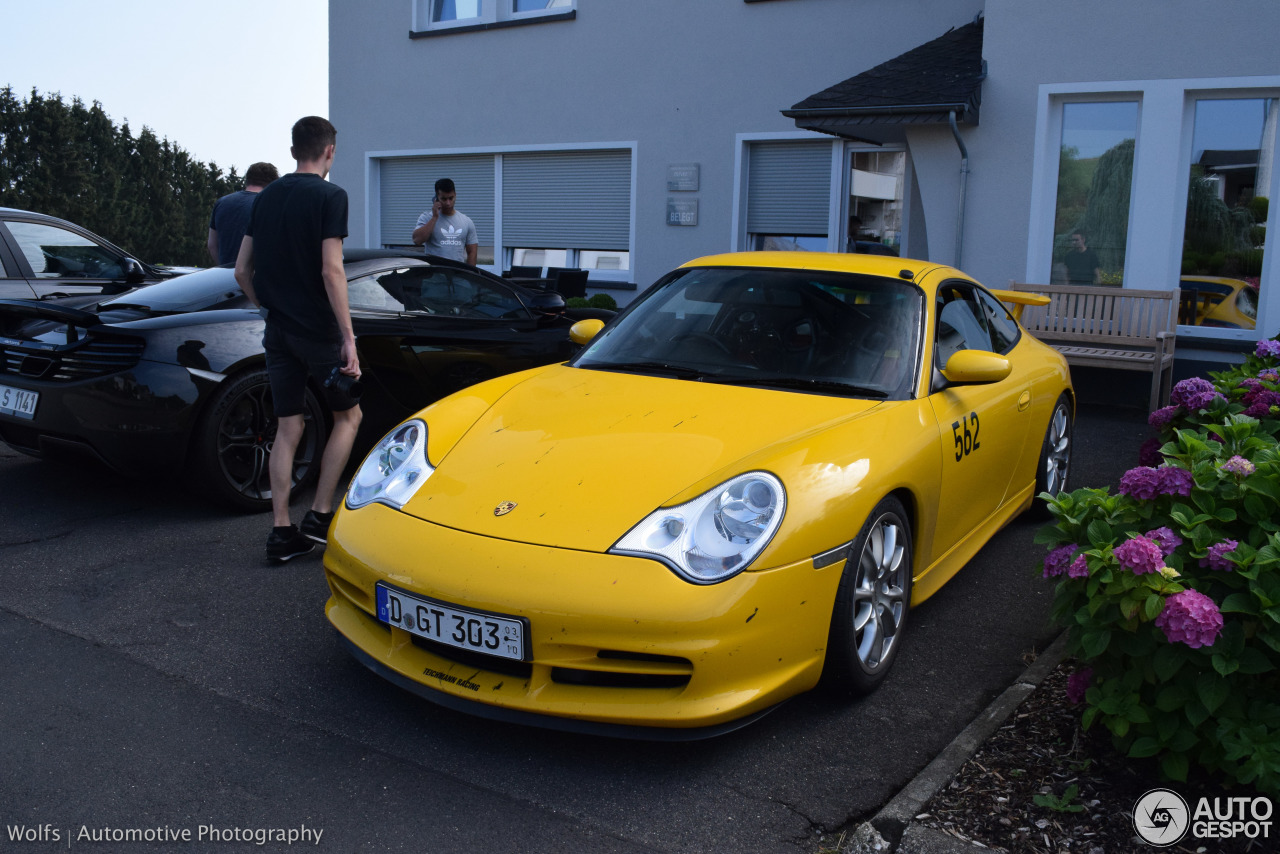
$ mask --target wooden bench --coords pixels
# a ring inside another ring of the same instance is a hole
[[[1149,412],[1167,403],[1172,382],[1178,303],[1178,290],[1142,290],[1113,287],[1033,284],[1010,281],[1010,291],[1041,294],[1049,298],[1048,305],[1022,305],[1019,319],[1026,330],[1064,355],[1069,364],[1147,372],[1152,374]]]

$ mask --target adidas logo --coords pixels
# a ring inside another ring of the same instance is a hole
[[[460,227],[445,225],[441,230],[442,235],[447,238],[457,238],[461,236],[462,230]]]

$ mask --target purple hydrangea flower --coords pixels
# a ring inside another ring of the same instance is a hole
[[[1155,620],[1156,626],[1160,628],[1171,643],[1181,642],[1193,648],[1213,645],[1223,626],[1223,618],[1215,602],[1209,597],[1193,589],[1188,589],[1168,597],[1162,610]]]
[[[1180,407],[1171,405],[1156,410],[1149,415],[1149,425],[1158,429],[1168,424],[1180,411]]]
[[[1068,678],[1066,693],[1067,698],[1070,703],[1077,705],[1084,702],[1087,690],[1093,679],[1093,669],[1086,667],[1075,670]]]
[[[1175,466],[1162,466],[1156,469],[1157,475],[1157,486],[1159,494],[1189,496],[1194,482],[1191,472]]]
[[[1066,573],[1069,578],[1086,578],[1090,574],[1084,554],[1080,554],[1075,559],[1067,568]]]
[[[1219,467],[1222,471],[1229,473],[1241,478],[1246,477],[1252,474],[1256,471],[1255,465],[1248,460],[1238,455],[1234,455],[1225,462],[1220,464]]]
[[[1078,546],[1074,544],[1068,544],[1056,548],[1050,551],[1044,560],[1043,578],[1049,578],[1061,575],[1066,571],[1074,555],[1078,550]]]
[[[1150,500],[1158,494],[1157,468],[1146,466],[1141,466],[1129,470],[1121,477],[1119,485],[1119,493],[1141,500]]]
[[[1138,461],[1140,466],[1149,467],[1154,467],[1163,464],[1164,458],[1160,450],[1163,445],[1158,438],[1152,437],[1145,441],[1139,450],[1139,457]]]
[[[1272,408],[1280,405],[1280,393],[1268,390],[1263,390],[1245,395],[1244,402],[1248,406],[1243,414],[1260,419],[1270,417]]]
[[[1164,555],[1159,545],[1144,536],[1139,535],[1131,538],[1114,549],[1114,554],[1121,566],[1130,570],[1136,575],[1155,573],[1164,565],[1163,559]]]
[[[1258,375],[1258,379],[1273,383],[1280,382],[1280,372],[1274,369],[1262,370]]]
[[[1167,526],[1164,526],[1147,532],[1144,536],[1159,546],[1163,555],[1167,556],[1173,553],[1177,548],[1183,544],[1183,539]]]
[[[1259,357],[1280,357],[1280,341],[1265,339],[1258,342],[1254,353]]]
[[[1209,380],[1198,377],[1193,377],[1181,381],[1174,386],[1170,398],[1170,404],[1177,406],[1181,406],[1190,412],[1195,412],[1209,407],[1215,399],[1226,399],[1214,386]]]
[[[1265,389],[1261,382],[1257,379],[1251,377],[1240,380],[1238,387],[1246,390],[1247,392],[1254,393]]]
[[[1210,546],[1206,557],[1199,560],[1199,566],[1219,571],[1232,571],[1236,566],[1229,558],[1225,557],[1226,553],[1234,551],[1238,546],[1238,541],[1226,539],[1221,542]]]

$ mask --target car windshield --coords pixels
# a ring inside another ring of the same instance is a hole
[[[235,280],[233,270],[225,267],[214,267],[183,275],[154,284],[142,287],[105,301],[101,305],[102,310],[133,308],[160,313],[195,311],[210,308],[227,301],[239,298],[242,294]]]
[[[680,269],[587,346],[572,362],[575,367],[645,373],[706,382],[737,384],[860,397],[899,398],[908,396],[915,369],[923,299],[919,290],[907,281],[876,276],[809,270],[716,267]]]

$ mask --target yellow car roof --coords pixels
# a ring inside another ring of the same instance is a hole
[[[747,252],[729,253],[707,256],[689,261],[681,267],[728,266],[762,268],[799,269],[813,269],[840,272],[859,273],[907,279],[899,274],[903,271],[910,271],[912,280],[919,279],[925,272],[943,267],[937,263],[908,258],[860,253],[825,253],[794,251],[773,252]]]

